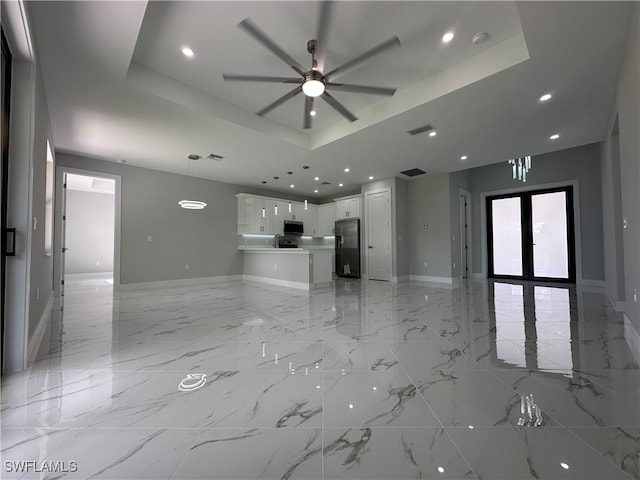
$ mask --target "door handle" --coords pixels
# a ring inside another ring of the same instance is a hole
[[[5,256],[15,256],[16,254],[16,228],[7,228],[6,230],[7,236],[11,234],[11,242],[8,241],[9,239],[7,238],[7,245],[12,245],[10,249],[8,246],[7,246],[5,252]]]
[[[374,247],[370,245],[368,247],[369,249],[373,249]]]
[[[62,250],[63,253],[67,251],[69,249],[65,247],[63,247]]]

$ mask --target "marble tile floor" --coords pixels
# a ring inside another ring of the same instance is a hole
[[[312,293],[236,281],[203,286],[114,293],[105,279],[69,282],[63,309],[55,308],[37,359],[27,371],[2,377],[0,456],[3,479],[331,479],[545,479],[604,480],[640,478],[640,371],[636,352],[631,351],[624,337],[624,324],[601,292],[556,286],[470,280],[455,288],[409,282],[397,284],[340,279]]]

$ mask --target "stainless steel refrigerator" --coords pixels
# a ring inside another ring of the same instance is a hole
[[[335,271],[337,276],[360,278],[360,219],[347,219],[345,220],[339,220],[335,222]]]

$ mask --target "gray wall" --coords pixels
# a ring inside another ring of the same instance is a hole
[[[442,277],[452,277],[451,262],[451,240],[450,189],[449,174],[429,176],[411,181],[408,186],[408,228],[409,266],[411,275]],[[423,267],[426,260],[428,267]],[[427,228],[422,228],[425,223]]]
[[[640,319],[638,303],[634,301],[634,292],[640,290],[640,197],[639,193],[640,177],[640,98],[640,62],[638,53],[640,49],[640,8],[636,3],[633,14],[629,19],[629,38],[625,55],[620,71],[615,102],[612,108],[609,129],[609,136],[602,150],[602,171],[603,207],[606,214],[615,214],[614,218],[607,221],[605,232],[605,263],[607,291],[612,300],[621,302],[624,312],[638,333],[640,333]],[[627,228],[623,229],[621,223],[626,218]],[[616,116],[618,121],[618,135],[615,130]]]
[[[53,255],[45,255],[46,165],[47,161],[47,140],[49,140],[52,150],[54,147],[45,91],[40,69],[37,67],[35,99],[34,135],[32,173],[32,217],[36,219],[36,229],[31,232],[31,249],[29,315],[29,339],[31,339],[46,308],[53,291]]]
[[[237,249],[237,200],[235,195],[240,192],[268,195],[265,191],[219,182],[93,159],[59,152],[56,156],[57,165],[121,176],[121,257],[120,274],[121,284],[243,274],[243,256]],[[203,210],[184,210],[176,203],[185,197],[205,201],[209,205]],[[148,236],[152,236],[152,242],[147,241]]]
[[[66,203],[66,247],[69,249],[65,256],[65,274],[80,274],[113,271],[114,239],[114,194],[109,194],[72,190],[67,190]]]
[[[470,176],[472,192],[472,211],[473,223],[472,227],[473,273],[482,273],[482,257],[481,253],[482,237],[486,232],[481,230],[481,217],[480,194],[516,188],[524,186],[533,190],[545,184],[577,180],[579,184],[579,193],[582,252],[582,278],[586,280],[604,280],[603,239],[602,216],[600,156],[600,144],[592,144],[549,153],[533,157],[533,166],[527,177],[526,185],[513,179],[511,169],[506,162],[470,169]]]
[[[395,246],[395,256],[396,260],[395,265],[396,269],[394,275],[400,278],[408,276],[410,272],[409,247],[409,181],[396,177],[395,182],[394,198],[395,212],[395,230],[394,232],[396,241]]]

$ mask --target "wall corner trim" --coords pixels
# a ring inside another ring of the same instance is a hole
[[[54,302],[54,298],[53,292],[50,292],[49,298],[41,316],[38,321],[38,324],[28,345],[27,356],[27,368],[33,364],[36,359],[36,356],[38,352],[51,317],[51,312]]]

